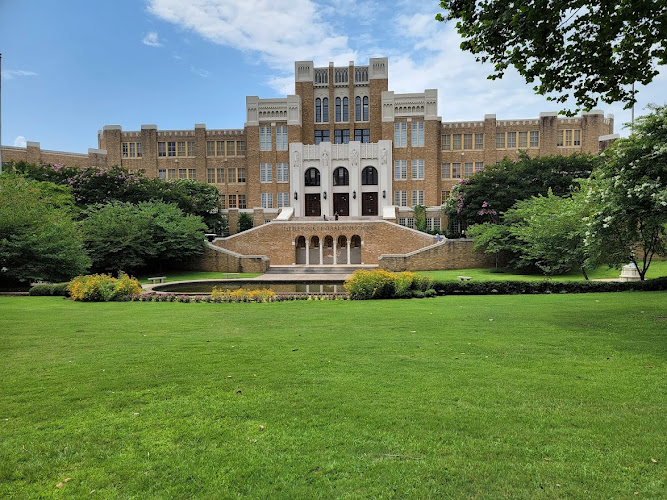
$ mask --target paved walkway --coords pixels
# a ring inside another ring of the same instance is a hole
[[[251,281],[269,281],[282,282],[305,281],[305,282],[312,281],[343,281],[352,274],[352,271],[345,273],[324,273],[320,274],[312,273],[273,274],[264,274],[254,278],[245,279]]]

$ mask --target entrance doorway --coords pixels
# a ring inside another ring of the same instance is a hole
[[[362,198],[362,216],[378,216],[378,192],[364,192]]]
[[[321,215],[320,194],[319,193],[315,194],[306,194],[306,198],[305,202],[306,206],[306,216],[315,216],[319,217]]]
[[[334,193],[333,204],[334,212],[341,216],[349,216],[349,193]]]

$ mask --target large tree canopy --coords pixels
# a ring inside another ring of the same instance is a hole
[[[477,55],[477,61],[494,63],[496,69],[489,79],[501,78],[511,64],[530,83],[537,82],[533,90],[559,103],[564,103],[573,95],[578,108],[591,109],[601,100],[606,103],[623,102],[628,109],[636,102],[633,83],[649,84],[658,73],[657,66],[667,63],[667,3],[659,0],[611,0],[603,2],[588,0],[519,0],[512,2],[480,0],[442,0],[439,5],[448,12],[435,16],[440,21],[456,20],[458,33],[464,38],[460,48]],[[562,110],[571,116],[576,110]]]

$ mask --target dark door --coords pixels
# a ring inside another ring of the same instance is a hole
[[[321,216],[320,199],[320,194],[306,194],[306,216]]]
[[[334,193],[334,197],[333,202],[334,213],[336,213],[340,216],[349,216],[349,193]]]
[[[372,193],[363,193],[362,202],[362,216],[378,216],[378,193],[370,192]]]

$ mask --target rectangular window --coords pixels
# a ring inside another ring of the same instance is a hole
[[[215,156],[215,141],[207,141],[206,144],[206,155],[210,157]]]
[[[364,143],[370,143],[370,129],[355,129],[355,141],[358,141]]]
[[[277,207],[279,208],[291,206],[289,204],[289,195],[288,191],[283,193],[277,193]]]
[[[396,122],[394,126],[394,147],[407,147],[407,122]]]
[[[423,205],[424,203],[424,191],[422,190],[413,190],[412,193],[412,206],[419,205]]]
[[[158,177],[161,179],[166,179],[166,169],[159,169],[158,172]]]
[[[474,133],[475,139],[475,149],[478,150],[482,150],[484,147],[484,134],[482,133],[476,133],[475,135]]]
[[[343,130],[335,130],[334,133],[334,143],[337,144],[348,144],[350,139],[350,133],[349,129],[345,129]]]
[[[516,148],[516,132],[507,132],[507,149]]]
[[[260,182],[265,183],[269,183],[273,181],[273,174],[272,176],[273,171],[271,163],[260,163]]]
[[[527,148],[528,146],[528,133],[526,132],[519,132],[519,140],[518,144],[519,148]]]
[[[456,179],[461,178],[461,164],[459,163],[452,163],[452,178]]]
[[[171,157],[175,157],[176,155],[176,142],[174,141],[171,141],[167,142],[167,156]]]
[[[395,160],[394,173],[394,180],[407,180],[407,160]]]
[[[416,121],[412,123],[412,130],[411,145],[414,147],[424,147],[424,121]]]
[[[216,156],[224,156],[225,152],[225,141],[216,141]]]
[[[166,143],[164,142],[158,142],[158,157],[166,157]]]
[[[475,166],[474,171],[475,173],[480,172],[482,171],[484,167],[483,166],[483,162],[475,162]]]
[[[406,227],[410,228],[414,228],[414,217],[410,217],[406,218]]]
[[[330,142],[330,131],[328,130],[315,130],[315,143],[316,145],[321,143],[322,142]]]
[[[228,141],[230,140],[226,141],[226,156],[235,156],[235,141]]]
[[[142,157],[142,144],[143,143],[140,142],[136,143],[137,157]]]
[[[407,206],[407,191],[405,190],[397,190],[394,194],[394,204],[398,206]]]
[[[276,126],[276,149],[280,151],[286,151],[288,148],[288,129],[286,125],[281,126]]]
[[[124,158],[128,158],[129,156],[129,144],[125,142],[123,143],[122,144],[122,157]]]
[[[465,163],[464,164],[464,177],[467,177],[465,178],[472,176],[473,172],[473,163],[471,162],[467,162]]]
[[[413,180],[419,180],[424,179],[424,159],[418,159],[416,160],[412,160],[411,165],[411,172]]]
[[[238,195],[238,208],[241,209],[245,209],[247,208],[246,203],[246,195],[244,194],[240,195]]]
[[[225,209],[226,207],[226,197],[223,193],[221,196],[220,194],[220,207],[221,209]]]
[[[572,130],[566,130],[565,133],[565,145],[566,147],[574,145],[572,143]]]
[[[450,191],[444,190],[441,192],[442,203],[449,199],[450,195]]]
[[[187,146],[187,156],[191,157],[196,156],[195,141],[193,140],[188,140],[186,144]]]
[[[260,151],[269,151],[272,149],[271,134],[271,126],[260,126]]]
[[[195,168],[191,168],[189,169],[188,170],[188,178],[191,179],[196,179],[196,170]]]
[[[473,148],[473,134],[467,133],[468,134],[464,134],[464,140],[463,149],[468,150],[474,149]]]
[[[228,171],[227,180],[228,183],[235,183],[237,182],[236,173],[236,168],[228,168],[227,171]]]
[[[444,150],[451,150],[451,135],[449,134],[445,134],[441,136],[441,149]]]
[[[406,226],[406,218],[399,218],[398,220],[398,224],[402,226]]]
[[[244,156],[245,154],[245,141],[236,141],[236,154],[239,156]]]
[[[276,168],[276,172],[277,182],[281,183],[285,183],[289,182],[289,167],[288,163],[277,163]]]
[[[426,221],[426,228],[431,231],[438,230],[441,228],[440,224],[440,220],[439,216],[434,218],[427,218]]]
[[[176,169],[174,168],[169,168],[167,171],[167,177],[168,179],[172,179],[176,178]]]
[[[264,208],[273,208],[273,194],[271,193],[261,193],[261,206]]]
[[[442,163],[441,166],[441,178],[444,179],[450,179],[450,173],[451,175],[450,167],[450,163]]]
[[[499,149],[504,149],[505,147],[505,132],[497,132],[496,135],[496,148]]]
[[[530,146],[531,148],[535,148],[539,147],[539,131],[531,131],[530,134]]]
[[[461,140],[461,134],[453,134],[452,137],[452,149],[455,150],[461,150],[461,145],[462,147]]]
[[[576,146],[581,145],[580,135],[581,131],[577,129],[578,130],[574,130],[574,145]]]
[[[179,179],[187,179],[187,169],[185,168],[180,168],[179,167],[178,172]]]
[[[218,168],[217,171],[217,183],[225,183],[225,169],[223,168]]]
[[[233,208],[237,208],[237,199],[236,195],[231,195],[231,194],[228,196],[229,200],[228,208],[232,209]]]
[[[207,182],[210,183],[215,183],[216,179],[215,178],[215,169],[211,168],[209,169],[207,169]]]
[[[186,156],[186,142],[184,141],[178,141],[177,144],[177,154],[179,157],[182,156]]]
[[[240,183],[245,183],[246,181],[246,169],[247,168],[243,167],[237,169],[237,182]]]

